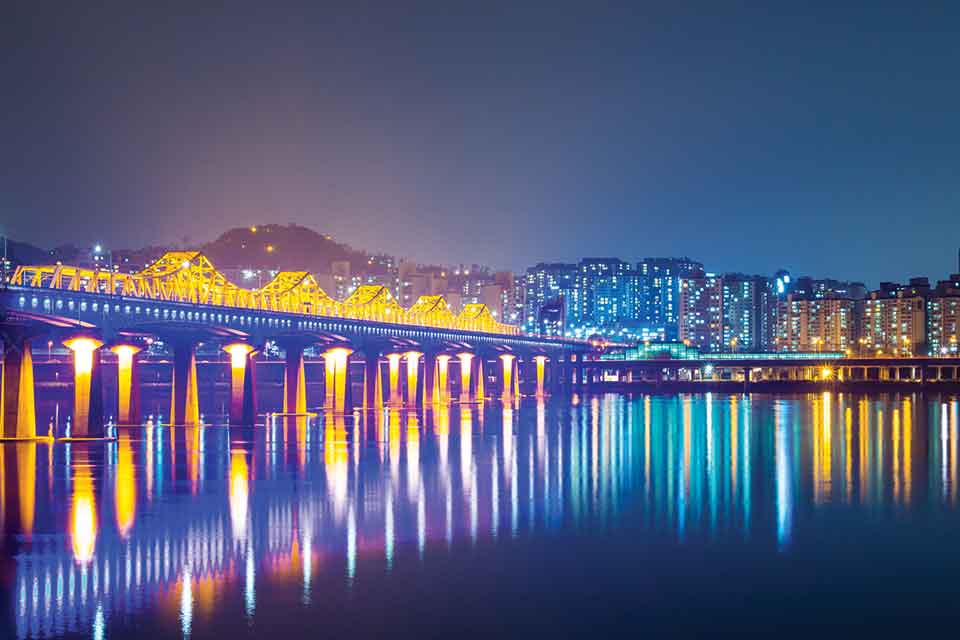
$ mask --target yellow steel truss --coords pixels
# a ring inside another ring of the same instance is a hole
[[[487,306],[481,303],[474,303],[465,305],[459,317],[461,324],[460,328],[473,331],[488,332],[496,332],[495,328],[504,325],[495,320]]]
[[[440,295],[432,295],[428,296],[422,296],[407,311],[414,324],[447,328],[457,328],[457,316],[453,313],[444,297]]]
[[[105,294],[144,299],[301,314],[503,334],[519,334],[518,327],[498,322],[484,304],[467,304],[459,315],[454,314],[447,301],[441,295],[423,296],[408,310],[402,307],[386,287],[374,285],[359,286],[345,301],[337,301],[326,293],[309,272],[281,272],[260,289],[247,289],[230,282],[201,252],[168,252],[138,273],[123,274],[104,269],[90,269],[64,265],[34,265],[17,267],[10,284],[30,287]]]

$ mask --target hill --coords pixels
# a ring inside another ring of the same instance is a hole
[[[334,241],[329,235],[321,234],[309,228],[293,224],[287,225],[272,224],[230,229],[211,242],[199,247],[216,266],[224,268],[244,268],[290,270],[305,270],[313,272],[329,272],[331,262],[348,260],[353,268],[360,268],[367,262],[367,255],[348,246]]]

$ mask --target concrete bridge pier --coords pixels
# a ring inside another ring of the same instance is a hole
[[[224,346],[224,351],[230,355],[231,377],[230,394],[229,421],[230,425],[240,425],[253,426],[256,420],[257,410],[255,362],[254,356],[258,351],[252,346],[245,343],[232,343]]]
[[[3,347],[3,368],[0,384],[0,439],[28,439],[36,437],[36,414],[32,347],[29,337],[22,335],[4,336]]]
[[[170,424],[177,426],[196,426],[200,425],[199,406],[199,397],[197,385],[196,350],[197,342],[186,337],[180,337],[172,341],[173,357],[173,372],[170,417]]]
[[[127,343],[118,343],[109,348],[117,357],[118,402],[117,425],[138,425],[142,422],[140,392],[140,368],[136,355],[141,351],[141,347],[135,344]]]
[[[510,400],[519,396],[519,381],[518,360],[515,354],[508,353],[499,355],[500,362],[497,373],[498,375],[498,389],[500,397],[505,400]]]
[[[581,391],[584,383],[584,377],[583,362],[575,361],[571,363],[567,374],[573,391]]]
[[[324,387],[325,391],[324,406],[325,410],[342,414],[352,409],[351,386],[349,374],[349,361],[353,350],[343,346],[338,346],[329,349],[323,353],[325,377]]]
[[[472,368],[471,375],[473,380],[472,385],[472,390],[471,399],[481,403],[486,399],[486,376],[487,372],[483,355],[477,354],[471,361]]]
[[[70,438],[100,438],[104,436],[104,420],[102,370],[100,362],[100,351],[103,341],[87,336],[79,336],[65,339],[62,343],[73,352],[74,366],[74,403]]]
[[[436,383],[434,386],[434,397],[433,401],[435,404],[444,405],[448,404],[450,400],[450,373],[449,364],[452,357],[448,354],[439,354],[436,358],[437,365],[436,374]]]
[[[575,389],[574,377],[575,369],[575,355],[568,355],[563,362],[558,363],[557,369],[558,389],[563,392],[567,393]]]
[[[420,381],[419,371],[420,365],[420,359],[423,354],[417,351],[409,351],[404,354],[404,359],[406,367],[406,395],[405,402],[408,407],[418,407],[422,398],[419,385]]]
[[[295,339],[284,339],[278,342],[285,352],[285,362],[283,376],[283,402],[282,413],[287,414],[305,414],[307,410],[306,401],[306,389],[304,359],[304,351],[309,342]]]
[[[402,355],[399,353],[389,353],[387,356],[388,370],[388,387],[389,391],[388,402],[392,405],[401,405],[403,402],[400,386],[400,374]]]
[[[476,355],[466,352],[462,352],[457,354],[460,369],[459,388],[459,396],[461,404],[462,403],[471,401],[471,389],[472,373],[474,366],[473,361]]]
[[[565,367],[565,362],[558,357],[552,360],[548,358],[547,362],[550,363],[545,365],[546,377],[546,390],[547,394],[556,394],[563,391],[563,382]]]
[[[546,396],[548,383],[547,378],[548,371],[547,364],[549,360],[546,355],[537,355],[532,358],[533,378],[535,382],[535,397],[541,398]]]
[[[449,364],[452,357],[447,354],[435,352],[426,352],[424,356],[422,391],[421,396],[422,400],[421,404],[425,407],[436,407],[447,404],[450,399],[450,387]]]
[[[594,388],[601,379],[602,377],[602,367],[597,363],[590,364],[586,364],[585,366],[586,388]]]
[[[426,351],[423,355],[423,373],[420,390],[418,397],[418,405],[425,408],[429,407],[438,401],[439,390],[438,387],[438,353],[431,351]]]
[[[380,362],[380,349],[373,347],[364,347],[363,400],[362,404],[365,412],[378,412],[384,407],[384,388]]]

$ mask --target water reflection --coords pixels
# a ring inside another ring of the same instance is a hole
[[[807,520],[819,510],[904,511],[920,504],[951,507],[957,503],[959,408],[957,398],[915,395],[869,397],[827,393],[799,396],[702,395],[562,398],[509,399],[486,405],[440,405],[423,413],[388,407],[378,412],[273,420],[258,428],[123,426],[115,443],[21,444],[0,445],[0,496],[5,552],[15,564],[12,610],[17,638],[48,637],[75,631],[102,638],[119,613],[160,615],[187,637],[222,614],[217,594],[235,589],[248,621],[258,617],[262,590],[295,586],[301,605],[317,599],[314,586],[321,577],[339,576],[344,590],[391,575],[403,557],[422,563],[433,550],[455,555],[473,547],[568,530],[589,531],[629,524],[639,536],[665,537],[682,546],[729,538],[780,554],[791,553]]]

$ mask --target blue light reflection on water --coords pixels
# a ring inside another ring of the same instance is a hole
[[[827,544],[833,527],[876,552],[896,522],[933,515],[952,532],[958,495],[958,399],[947,396],[899,395],[867,396],[824,393],[781,397],[762,395],[595,396],[502,404],[456,406],[425,412],[386,410],[368,420],[355,416],[273,421],[256,429],[142,427],[120,430],[118,441],[107,444],[2,444],[4,552],[8,578],[4,588],[14,638],[43,638],[75,633],[94,638],[143,635],[146,622],[157,632],[199,637],[234,628],[255,637],[271,633],[259,620],[287,615],[286,625],[314,625],[309,612],[326,601],[340,602],[348,618],[388,608],[411,581],[451,585],[447,574],[476,554],[495,564],[531,544],[553,551],[543,558],[563,573],[589,568],[572,550],[610,545],[627,571],[665,571],[632,553],[655,548],[666,562],[692,556],[704,558],[687,589],[709,591],[717,585],[705,576],[723,564],[710,555],[719,548],[761,562],[793,557],[824,566],[834,559],[814,547]],[[493,583],[528,581],[530,567],[506,563]],[[623,592],[612,570],[592,577],[596,592]],[[457,582],[465,595],[471,593],[468,574]],[[540,588],[551,588],[547,565]],[[540,617],[561,613],[543,608]]]

